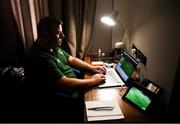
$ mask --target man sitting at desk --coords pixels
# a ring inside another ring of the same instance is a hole
[[[63,109],[66,109],[63,114],[69,113],[65,116],[56,115],[59,116],[59,120],[64,119],[71,114],[75,110],[71,110],[73,107],[76,108],[72,103],[79,95],[79,93],[85,89],[89,88],[104,82],[105,78],[104,74],[105,70],[103,66],[93,66],[79,59],[68,54],[68,53],[61,49],[61,45],[64,35],[62,29],[62,22],[56,18],[50,17],[46,17],[41,19],[37,27],[38,35],[38,39],[34,43],[27,57],[27,62],[25,68],[26,76],[29,84],[28,88],[28,92],[32,99],[37,99],[36,104],[41,104],[37,107],[44,105],[40,103],[43,101],[48,106],[54,107],[54,109],[50,108],[50,110],[57,110],[62,114]],[[76,75],[73,70],[72,66],[76,66],[76,67],[96,73],[89,79],[78,79]],[[70,117],[69,120],[63,120],[73,122]],[[54,114],[53,112],[48,115]],[[53,102],[54,98],[57,98]],[[45,119],[45,115],[43,118]]]

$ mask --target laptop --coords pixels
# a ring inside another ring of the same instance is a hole
[[[126,83],[129,78],[130,78],[138,63],[127,51],[124,51],[119,61],[113,68],[109,67],[106,67],[106,76],[105,74],[106,81],[102,84],[98,85],[99,88],[111,87],[124,86],[128,83]]]

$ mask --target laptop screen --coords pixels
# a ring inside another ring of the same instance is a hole
[[[150,104],[151,104],[152,100],[152,99],[141,90],[134,86],[132,86],[123,97],[125,98],[137,107],[144,111],[146,111]]]
[[[124,51],[117,65],[116,64],[116,68],[115,68],[118,74],[121,76],[122,80],[126,82],[131,76],[136,67],[138,63],[136,60],[125,51]]]

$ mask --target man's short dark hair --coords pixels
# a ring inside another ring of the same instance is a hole
[[[37,26],[38,37],[40,37],[44,35],[50,31],[52,30],[52,28],[63,24],[64,23],[60,20],[54,17],[47,16],[47,17],[42,18]]]

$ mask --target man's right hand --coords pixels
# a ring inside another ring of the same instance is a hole
[[[99,84],[104,82],[105,80],[105,75],[103,74],[95,74],[90,78],[94,79],[96,84]]]

